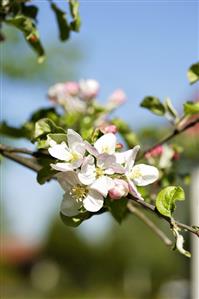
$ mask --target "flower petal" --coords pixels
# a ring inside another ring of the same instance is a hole
[[[81,136],[78,133],[71,129],[68,129],[67,132],[67,136],[68,144],[69,148],[73,150],[76,145],[79,144],[83,144],[83,140]]]
[[[114,155],[110,155],[106,153],[102,153],[104,154],[99,154],[97,158],[97,166],[103,169],[105,169],[111,167],[112,164],[115,163],[116,159]]]
[[[62,144],[55,144],[57,143],[52,144],[51,142],[52,145],[48,150],[51,156],[53,156],[53,157],[63,161],[69,161],[71,159],[71,155],[67,146],[65,142],[60,143]]]
[[[103,176],[99,177],[93,184],[91,184],[90,188],[95,190],[105,197],[107,196],[109,190],[114,187],[114,184],[113,179],[107,176]]]
[[[95,147],[91,145],[88,141],[84,141],[85,147],[88,152],[95,157],[97,157],[99,154]]]
[[[133,167],[133,164],[134,166],[136,156],[140,148],[140,146],[138,145],[136,146],[132,149],[128,150],[124,152],[119,153],[115,153],[116,158],[116,162],[120,164],[125,164],[127,169],[127,170]]]
[[[92,184],[95,180],[96,175],[95,171],[94,158],[90,155],[85,158],[83,163],[81,167],[81,171],[78,174],[79,179],[83,185],[88,185]]]
[[[103,207],[104,199],[102,195],[96,191],[94,190],[90,190],[87,196],[83,201],[83,205],[86,210],[92,212],[96,212],[102,208]]]
[[[129,187],[129,193],[135,197],[136,198],[141,199],[139,200],[144,200],[144,199],[138,191],[135,185],[131,180],[127,178],[128,183]]]
[[[57,178],[59,183],[60,183],[61,187],[66,191],[67,191],[72,187],[70,186],[74,186],[78,184],[81,184],[78,178],[78,176],[76,172],[72,171],[69,171],[65,172],[61,172],[56,175]]]
[[[78,201],[77,201],[71,197],[71,196],[68,192],[64,194],[63,199],[61,203],[60,210],[63,215],[70,217],[74,216],[78,214],[79,214],[79,210],[82,205],[82,203]]]
[[[139,164],[134,166],[130,174],[130,178],[133,180],[136,185],[141,186],[145,186],[154,182],[158,179],[159,175],[159,172],[157,168],[156,167],[144,164]]]
[[[100,154],[105,153],[111,154],[110,155],[115,153],[116,141],[116,136],[112,133],[107,133],[101,137],[95,142],[94,146]]]
[[[72,171],[73,169],[72,164],[70,163],[65,162],[61,162],[61,163],[50,164],[51,167],[56,170],[64,172],[67,171]]]

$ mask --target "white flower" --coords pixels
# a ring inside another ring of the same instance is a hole
[[[81,183],[76,172],[72,171],[67,171],[69,172],[64,172],[57,174],[57,178],[60,184],[64,190],[65,192],[62,203],[61,204],[61,213],[69,217],[75,216],[76,215],[80,213],[80,209],[83,207],[88,211],[92,212],[96,212],[102,208],[103,207],[104,199],[102,194],[91,188],[91,186],[86,186]]]
[[[86,141],[85,140],[85,145],[88,152],[94,156],[96,157],[100,154],[104,154],[105,153],[111,155],[115,154],[116,142],[116,136],[112,133],[107,133],[100,137],[94,144],[94,146],[93,146],[89,143]]]
[[[89,155],[85,158],[80,171],[78,175],[79,179],[82,183],[86,185],[90,185],[91,188],[101,193],[105,198],[107,195],[109,190],[114,187],[114,183],[112,178],[109,176],[117,172],[118,173],[122,173],[125,171],[124,170],[121,166],[116,163],[116,159],[113,155],[103,154],[99,154],[96,158],[96,164],[95,166],[95,161],[93,157]]]
[[[80,88],[80,94],[82,98],[86,100],[90,100],[96,97],[99,91],[99,84],[96,80],[90,79],[88,80],[80,80],[79,84]]]
[[[51,167],[59,171],[67,171],[71,170],[76,169],[81,166],[85,152],[85,146],[82,137],[72,129],[68,129],[67,132],[67,137],[68,145],[64,142],[60,143],[62,144],[57,144],[52,138],[49,142],[50,146],[48,150],[50,154],[50,155],[59,160],[64,161],[53,164],[51,164]]]
[[[134,196],[139,199],[143,199],[141,195],[138,191],[135,185],[140,186],[145,186],[154,182],[158,179],[159,175],[159,171],[156,167],[144,164],[140,164],[134,165],[136,156],[140,148],[140,146],[135,146],[134,148],[123,153],[115,153],[116,159],[118,163],[124,164],[125,171],[125,175],[129,184],[129,192]]]
[[[109,194],[108,192],[110,198],[115,200],[119,199],[123,197],[126,197],[129,191],[128,183],[125,181],[121,179],[115,179],[113,181],[114,183],[114,187],[109,190]]]

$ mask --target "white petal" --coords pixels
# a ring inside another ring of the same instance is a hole
[[[73,147],[72,151],[75,152],[83,157],[85,153],[86,149],[85,148],[85,144],[83,143],[76,143],[78,144],[74,144]]]
[[[72,149],[78,144],[82,144],[83,143],[83,139],[82,138],[78,133],[71,129],[68,129],[67,132],[67,137],[69,148]]]
[[[51,156],[53,156],[53,157],[63,161],[69,161],[71,157],[70,152],[69,154],[69,150],[65,142],[60,143],[62,144],[55,144],[51,147],[48,150]]]
[[[132,149],[128,150],[124,152],[119,153],[115,153],[116,161],[117,163],[121,164],[125,164],[127,171],[132,168],[135,162],[135,159],[138,152],[140,148],[140,146],[138,145],[136,146]]]
[[[66,216],[71,217],[76,215],[79,214],[79,210],[82,205],[82,203],[75,200],[71,197],[69,193],[65,193],[63,197],[63,199],[61,203],[60,209],[62,214]]]
[[[99,154],[95,147],[91,145],[88,141],[84,141],[85,147],[88,152],[95,157],[97,157]]]
[[[112,164],[115,163],[116,159],[114,155],[110,155],[106,153],[102,154],[99,154],[97,158],[97,166],[103,169],[105,169],[111,167]]]
[[[158,179],[159,175],[159,172],[157,168],[156,167],[144,164],[139,164],[134,166],[130,175],[131,179],[133,180],[136,185],[141,186],[145,186],[154,182]]]
[[[102,208],[103,206],[104,201],[103,196],[96,191],[94,190],[90,190],[87,196],[83,201],[83,205],[86,210],[92,212],[96,212]]]
[[[73,169],[72,165],[70,164],[72,163],[62,162],[64,163],[60,163],[50,164],[51,167],[56,170],[65,172],[66,171],[72,171]]]
[[[113,179],[107,176],[102,176],[98,178],[90,187],[90,188],[95,190],[105,197],[107,196],[109,190],[114,187],[114,184]]]
[[[81,171],[78,174],[79,179],[83,185],[88,185],[92,184],[95,180],[96,175],[95,171],[94,158],[90,155],[85,158],[83,163],[81,167]]]
[[[81,184],[78,178],[78,176],[76,172],[72,171],[68,171],[66,172],[61,172],[56,175],[56,176],[58,180],[58,181],[64,190],[68,191],[70,187],[73,186],[78,185],[76,184]]]
[[[129,179],[127,179],[129,186],[129,193],[134,196],[134,197],[139,199],[144,200],[140,193],[138,191],[134,183]]]
[[[107,133],[101,137],[95,142],[94,146],[100,154],[102,153],[106,153],[110,154],[110,155],[115,153],[116,141],[116,137],[115,135],[111,133]]]

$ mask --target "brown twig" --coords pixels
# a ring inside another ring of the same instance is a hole
[[[180,134],[199,123],[199,118],[196,119],[190,122],[182,128],[175,128],[174,131],[167,136],[162,139],[162,140],[158,142],[154,145],[148,149],[143,152],[140,156],[139,159],[143,158],[148,152],[150,152],[157,147],[161,145],[166,143],[175,137]]]
[[[127,205],[128,210],[134,214],[141,220],[157,235],[165,244],[165,245],[170,246],[172,245],[172,241],[165,235],[165,233],[156,226],[153,221],[150,220],[146,215],[133,205],[132,201],[129,201]]]

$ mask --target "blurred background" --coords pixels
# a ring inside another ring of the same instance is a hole
[[[150,134],[161,137],[160,126],[167,127],[168,121],[153,115],[138,106],[145,95],[153,95],[162,98],[169,96],[178,110],[182,112],[182,103],[186,100],[197,100],[197,84],[190,87],[186,75],[188,67],[198,59],[198,3],[193,1],[88,1],[80,0],[80,11],[82,26],[80,34],[74,34],[69,42],[62,44],[58,41],[56,24],[48,3],[44,1],[32,1],[40,7],[39,18],[39,30],[47,52],[47,60],[41,65],[37,64],[35,55],[28,47],[20,34],[14,29],[6,28],[7,40],[1,45],[2,79],[1,118],[14,126],[20,125],[36,109],[50,106],[46,96],[49,86],[60,81],[94,78],[101,84],[100,99],[103,104],[115,88],[121,88],[127,93],[128,102],[115,113],[124,118],[141,137]],[[166,248],[149,229],[134,216],[130,217],[120,226],[107,214],[95,217],[82,224],[79,228],[72,229],[65,226],[58,217],[62,191],[54,181],[41,186],[37,183],[35,173],[4,159],[1,166],[1,275],[2,299],[36,299],[51,298],[60,299],[81,298],[120,299],[124,298],[141,299],[190,299],[190,260]],[[198,128],[185,133],[178,141],[185,146],[183,163],[178,162],[180,168],[192,174],[198,162]],[[190,188],[186,187],[187,201],[179,209],[177,216],[179,220],[189,222],[189,210]],[[29,147],[34,146],[23,139],[17,140],[1,137],[3,143]],[[65,1],[56,1],[60,7],[65,8]],[[167,231],[167,225],[161,224],[163,230]],[[159,224],[159,219],[153,219]]]

